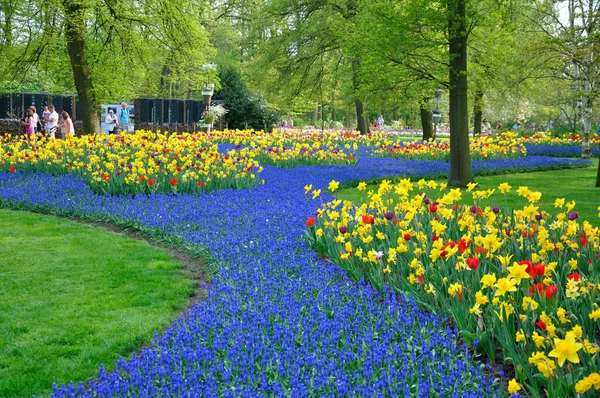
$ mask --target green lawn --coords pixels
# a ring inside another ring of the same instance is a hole
[[[523,198],[517,195],[516,190],[519,186],[527,186],[534,191],[540,191],[542,195],[540,208],[551,213],[555,213],[554,201],[558,198],[564,198],[568,201],[574,200],[577,204],[576,209],[582,219],[586,219],[595,225],[600,225],[600,220],[598,216],[598,206],[600,206],[600,188],[595,188],[595,183],[598,164],[598,160],[594,159],[593,167],[527,173],[513,174],[484,177],[477,177],[475,181],[479,184],[477,189],[492,189],[496,188],[496,192],[492,198],[482,202],[483,205],[497,205],[504,207],[504,195],[497,190],[498,185],[507,181],[513,188],[507,196],[507,205],[512,208],[521,208],[524,203]],[[377,185],[369,185],[366,191],[360,191],[355,188],[348,188],[342,189],[335,194],[338,198],[355,202],[361,203],[367,200],[367,191],[376,189]],[[471,193],[463,191],[463,204],[472,204]],[[430,190],[423,189],[432,199],[436,199],[436,194]]]
[[[52,382],[84,381],[97,375],[100,363],[112,370],[119,356],[129,357],[132,352],[151,342],[154,330],[166,328],[187,304],[194,291],[194,282],[182,270],[183,266],[166,251],[144,242],[102,229],[60,218],[16,211],[0,210],[0,358],[0,397],[26,397],[35,394],[50,394]]]

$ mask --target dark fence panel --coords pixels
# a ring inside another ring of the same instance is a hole
[[[134,101],[136,108],[136,123],[145,123],[158,125],[169,124],[190,124],[198,122],[202,117],[205,107],[201,100],[162,99],[139,98]]]
[[[36,93],[26,93],[18,94],[0,93],[0,119],[5,119],[13,117],[20,118],[24,117],[26,109],[34,105],[38,114],[42,115],[44,106],[54,105],[57,112],[63,111],[67,111],[74,120],[81,120],[81,112],[79,108],[76,104],[78,97],[69,95],[51,95]]]
[[[12,110],[11,103],[11,96],[8,94],[0,94],[0,119],[3,119],[10,118],[13,112]]]

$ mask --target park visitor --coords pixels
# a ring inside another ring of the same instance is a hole
[[[48,122],[48,118],[50,115],[50,111],[47,109],[49,108],[48,106],[44,106],[43,111],[43,119],[44,123],[46,123]]]
[[[63,119],[63,123],[60,124],[56,127],[62,127],[63,129],[63,134],[62,138],[65,139],[65,138],[74,137],[75,133],[73,123],[69,115],[66,111],[63,111],[61,115]]]
[[[34,126],[35,126],[35,122],[34,113],[33,111],[30,107],[27,111],[27,117],[25,118],[24,129],[24,130],[28,143],[31,141],[35,133]]]
[[[30,106],[29,110],[32,110],[33,114],[33,120],[34,134],[37,135],[37,134],[42,132],[44,128],[41,128],[41,125],[39,117],[36,107],[32,105],[33,106]]]
[[[57,129],[58,119],[58,114],[55,110],[55,108],[53,105],[49,105],[48,108],[49,116],[47,117],[46,130],[50,136],[52,140],[55,140],[55,133]]]
[[[382,114],[379,114],[379,117],[377,119],[377,126],[378,130],[382,130],[384,123],[384,117],[383,119]]]
[[[503,125],[501,121],[498,121],[497,126],[496,128],[497,132],[501,132],[503,128]]]
[[[107,130],[107,134],[109,135],[115,133],[116,133],[117,122],[117,118],[115,115],[113,110],[111,109],[104,122],[108,125]]]
[[[129,116],[129,112],[127,109],[127,105],[124,101],[121,105],[121,108],[118,115],[119,117],[120,128],[122,132],[127,133],[129,129],[129,123],[130,125]]]

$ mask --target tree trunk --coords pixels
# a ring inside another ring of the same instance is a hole
[[[481,130],[482,123],[483,101],[483,92],[478,84],[477,90],[475,94],[473,111],[474,117],[473,116],[474,122],[473,136],[480,136],[482,131]]]
[[[361,101],[358,99],[356,99],[355,102],[356,111],[357,115],[357,127],[360,132],[360,134],[364,135],[369,133],[369,126],[366,119],[365,110],[365,103]]]
[[[433,131],[432,112],[427,105],[429,102],[429,98],[423,98],[420,102],[420,114],[423,133],[422,138],[423,142],[433,138]]]
[[[600,187],[600,162],[599,162],[597,174],[596,185],[594,186],[599,187]]]
[[[314,128],[316,125],[317,121],[318,107],[315,107],[312,114],[311,124]]]
[[[347,129],[349,129],[351,126],[351,115],[349,110],[346,110],[345,124]]]
[[[357,127],[361,134],[365,135],[369,133],[369,124],[366,119],[365,110],[366,107],[364,102],[361,101],[359,97],[359,91],[360,85],[359,76],[360,60],[356,59],[352,61],[352,78],[353,88],[355,100],[355,104],[357,120]]]
[[[100,124],[98,116],[98,106],[89,67],[87,63],[85,49],[86,45],[85,20],[85,1],[81,0],[61,0],[65,15],[65,37],[67,44],[67,51],[69,55],[83,120],[84,133],[91,134],[100,132]]]
[[[467,71],[467,30],[465,6],[465,0],[448,0],[449,46],[450,69],[449,74],[449,112],[450,134],[450,172],[448,184],[451,186],[462,187],[473,181],[473,177],[469,146],[468,124]]]

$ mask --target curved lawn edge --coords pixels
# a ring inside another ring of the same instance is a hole
[[[168,327],[200,292],[195,286],[190,263],[182,263],[183,257],[139,239],[133,234],[122,234],[119,228],[101,228],[88,222],[8,209],[0,209],[0,229],[5,232],[1,235],[0,270],[5,284],[0,296],[1,315],[0,334],[0,395],[4,397],[32,396],[43,391],[50,393],[53,380],[67,382],[74,377],[83,378],[95,375],[101,363],[114,370],[118,356],[130,356],[152,341],[153,332]]]

